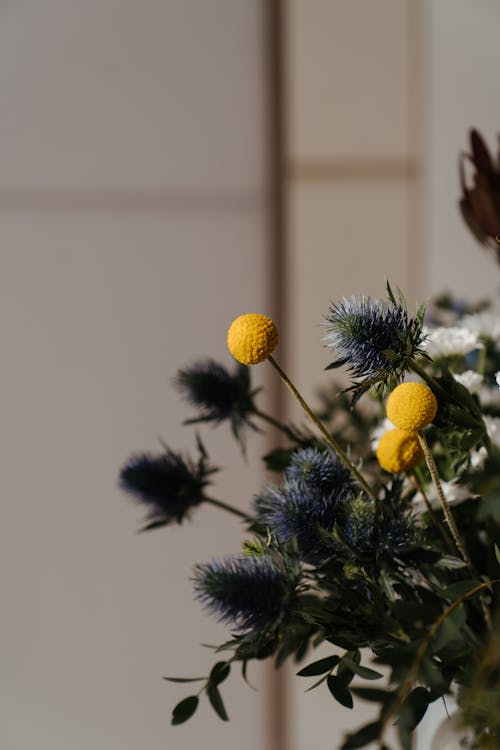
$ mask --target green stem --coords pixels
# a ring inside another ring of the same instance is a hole
[[[364,490],[377,504],[378,499],[374,492],[369,486],[364,478],[352,463],[346,453],[342,448],[327,430],[302,397],[295,386],[271,355],[267,358],[279,375],[315,426],[320,432],[329,446],[338,456],[353,475]]]
[[[471,561],[457,527],[451,510],[443,492],[437,468],[429,446],[423,433],[419,431],[417,434],[424,456],[441,504],[445,520],[452,535],[456,546],[463,559],[467,564],[472,575]]]
[[[484,344],[479,350],[477,363],[476,370],[478,374],[484,375],[485,367],[486,366],[487,350],[486,346]]]
[[[441,535],[445,543],[452,555],[455,555],[456,551],[452,541],[431,505],[428,499],[424,489],[416,473],[417,472],[411,472],[410,478],[418,492],[421,494],[431,519]]]
[[[218,500],[212,498],[204,497],[204,502],[224,510],[234,515],[247,521],[252,521],[251,517],[246,514],[238,509],[222,501]]]
[[[426,460],[427,465],[436,489],[443,511],[445,520],[451,532],[456,546],[467,565],[471,578],[475,578],[477,575],[467,551],[465,545],[456,525],[453,515],[444,495],[440,481],[438,471],[432,453],[425,437],[422,432],[417,432],[418,438]],[[491,630],[492,626],[491,616],[483,598],[481,595],[480,603],[484,619],[488,628]]]

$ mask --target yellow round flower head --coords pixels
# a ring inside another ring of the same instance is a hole
[[[245,365],[256,364],[265,360],[276,348],[278,341],[278,331],[276,326],[270,318],[262,314],[254,313],[249,313],[240,316],[234,320],[229,329],[227,340],[229,350],[236,360]]]
[[[387,416],[392,423],[401,430],[414,431],[421,430],[432,422],[437,412],[437,402],[432,390],[425,385],[413,382],[402,383],[394,389],[388,398],[386,408]]]
[[[419,443],[417,434],[414,432],[397,429],[386,431],[381,438],[376,451],[376,457],[381,467],[385,470],[391,473],[395,473],[404,472],[422,463],[424,459],[424,455]]]

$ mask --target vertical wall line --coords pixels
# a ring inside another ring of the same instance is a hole
[[[267,80],[265,87],[267,99],[267,149],[268,207],[269,279],[268,291],[271,313],[280,331],[284,330],[285,291],[284,287],[285,267],[284,172],[284,163],[283,68],[283,0],[263,0],[267,58],[266,72]],[[287,750],[287,707],[284,669],[276,670],[271,663],[269,667],[268,698],[265,709],[268,728],[268,750]],[[277,378],[270,378],[269,387],[273,412],[281,420],[284,416],[284,391]],[[281,360],[286,359],[286,349],[283,335],[280,342],[279,355]],[[278,437],[276,433],[270,433],[269,440],[275,442]]]
[[[425,261],[424,202],[422,192],[423,133],[425,118],[423,88],[423,72],[422,68],[423,52],[423,18],[426,10],[420,0],[409,0],[407,25],[408,59],[408,141],[409,157],[416,166],[407,183],[408,205],[407,232],[407,291],[416,299],[422,297],[425,271],[422,265]],[[408,300],[411,309],[412,300]]]

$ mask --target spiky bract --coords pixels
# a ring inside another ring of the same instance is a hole
[[[354,486],[351,473],[334,453],[328,449],[320,450],[314,447],[306,447],[293,453],[290,463],[285,472],[285,477],[289,480],[299,482],[315,487],[324,492],[332,492],[348,486]]]
[[[252,635],[275,628],[281,621],[291,600],[296,582],[289,573],[285,574],[276,560],[269,556],[246,556],[241,558],[234,558],[197,565],[194,572],[194,587],[198,598],[222,621],[228,623],[237,628],[240,633]]]
[[[390,295],[389,302],[364,296],[343,298],[338,303],[332,303],[326,317],[326,334],[324,338],[325,344],[336,352],[338,359],[330,367],[346,365],[354,377],[353,390],[362,392],[374,384],[385,383],[392,378],[399,379],[410,367],[413,359],[421,354],[423,309],[421,308],[413,318],[409,317],[401,295],[399,305],[392,296],[392,292],[388,289]]]
[[[333,529],[339,508],[350,496],[352,491],[349,485],[329,491],[325,491],[318,487],[300,480],[286,479],[281,486],[269,486],[264,494],[256,498],[255,503],[256,512],[260,518],[277,537],[280,542],[288,542],[295,538],[301,559],[312,564],[320,563],[329,553],[322,540],[323,532]]]
[[[141,453],[132,455],[120,471],[119,480],[120,486],[137,500],[148,507],[148,528],[175,523],[180,523],[188,516],[190,511],[204,501],[204,490],[209,482],[208,476],[216,470],[207,466],[203,453],[197,464],[168,449],[156,456],[150,453]]]
[[[249,367],[239,364],[233,372],[214,360],[207,358],[196,362],[178,372],[173,382],[189,403],[200,409],[200,415],[193,419],[187,420],[187,423],[204,422],[212,422],[219,423],[226,420],[230,421],[234,436],[241,441],[242,437],[242,431],[245,425],[251,425],[250,418],[255,411],[255,406],[253,398],[257,390],[252,391],[250,384],[250,372]]]

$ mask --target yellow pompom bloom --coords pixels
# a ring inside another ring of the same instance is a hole
[[[386,408],[387,416],[392,423],[401,430],[414,431],[421,430],[432,422],[436,415],[438,406],[434,394],[430,388],[420,383],[409,382],[401,384],[394,389],[388,398]]]
[[[276,326],[270,318],[262,314],[254,313],[249,313],[240,316],[234,320],[229,329],[227,339],[228,347],[232,355],[241,363],[247,365],[256,364],[265,360],[276,348],[278,341],[278,331]]]
[[[418,437],[416,433],[399,429],[390,430],[383,434],[376,451],[376,457],[381,467],[385,470],[391,473],[395,473],[404,472],[422,463],[424,459],[424,455],[419,443]]]

